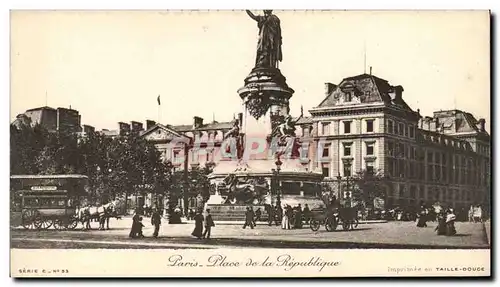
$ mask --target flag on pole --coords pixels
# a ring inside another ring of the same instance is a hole
[[[157,98],[158,105],[161,105],[160,96],[160,94]]]

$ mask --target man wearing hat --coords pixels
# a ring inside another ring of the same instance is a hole
[[[205,230],[203,234],[203,238],[211,239],[210,238],[211,232],[211,228],[215,226],[214,222],[210,213],[210,209],[206,209],[207,214],[205,218]]]
[[[151,223],[154,227],[154,230],[153,237],[157,239],[161,223],[161,216],[157,208],[155,207],[153,210],[151,217]]]

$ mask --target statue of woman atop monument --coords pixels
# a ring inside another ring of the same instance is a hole
[[[259,33],[259,37],[257,50],[256,63],[255,68],[278,68],[278,62],[282,62],[282,47],[281,49],[282,42],[280,22],[279,18],[275,15],[272,14],[272,10],[264,10],[264,15],[262,16],[254,15],[250,10],[246,10],[247,14],[258,23]]]

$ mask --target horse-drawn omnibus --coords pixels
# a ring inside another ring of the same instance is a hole
[[[83,175],[12,175],[10,178],[11,190],[11,214],[16,213],[21,213],[21,225],[26,229],[45,230],[52,226],[57,230],[75,229],[78,224],[78,219],[76,215],[76,211],[80,206],[83,200],[88,197],[88,177]]]

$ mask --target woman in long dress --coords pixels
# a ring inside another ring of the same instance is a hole
[[[139,236],[139,231],[140,217],[137,211],[136,211],[132,219],[132,224],[131,229],[129,235],[130,238],[135,238]]]
[[[201,239],[203,234],[203,225],[204,217],[201,212],[202,211],[197,211],[197,212],[194,218],[195,222],[195,227],[192,233],[192,236],[194,236],[198,238],[199,239]]]
[[[455,225],[454,224],[456,220],[456,216],[451,208],[450,210],[448,210],[446,217],[446,235],[449,236],[454,236],[456,233]]]
[[[435,230],[437,233],[437,235],[446,235],[447,230],[446,223],[446,215],[441,213],[442,214],[438,214],[438,219],[437,217],[438,224],[435,229]]]
[[[282,220],[282,229],[291,229],[290,224],[290,213],[289,206],[286,206],[284,209]]]
[[[427,209],[423,206],[421,206],[421,208],[418,214],[417,215],[417,227],[427,227],[426,220],[427,222]]]

